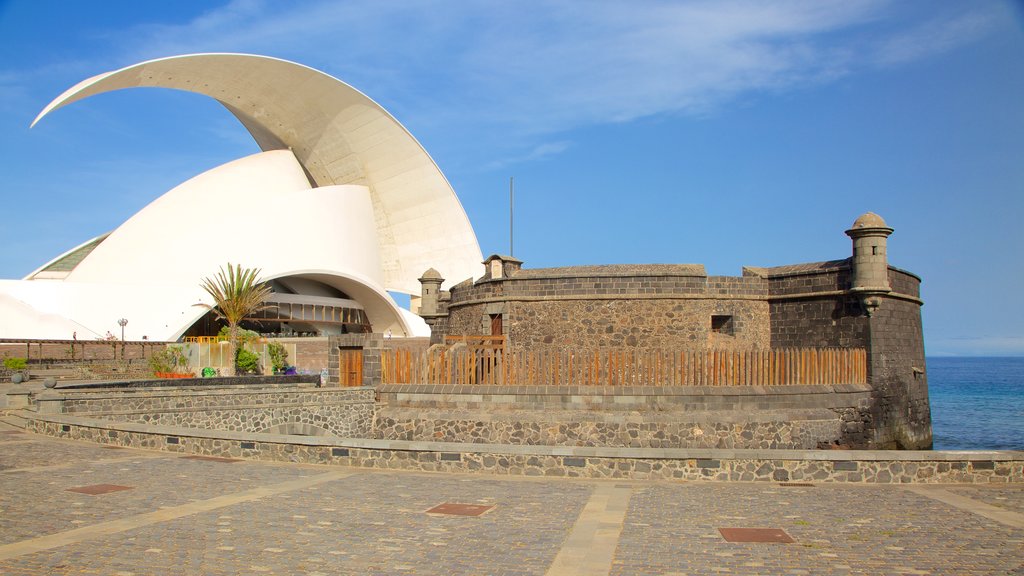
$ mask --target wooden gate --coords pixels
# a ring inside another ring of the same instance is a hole
[[[363,386],[363,352],[362,348],[356,347],[341,347],[339,357],[339,380],[341,386]]]

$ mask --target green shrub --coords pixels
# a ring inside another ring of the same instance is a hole
[[[255,343],[261,338],[258,332],[242,328],[238,328],[238,345],[243,347],[250,346]],[[227,326],[223,326],[218,333],[218,338],[226,341],[229,340],[230,332],[230,328]]]
[[[27,359],[20,357],[9,357],[4,359],[3,363],[4,367],[8,369],[16,372],[25,370],[27,367]]]
[[[239,348],[236,353],[235,363],[236,369],[236,373],[255,374],[259,374],[260,363],[260,359],[259,355],[243,348]]]
[[[283,371],[288,365],[288,354],[284,345],[276,342],[272,342],[268,344],[267,349],[272,368],[275,373]]]
[[[187,368],[188,360],[182,347],[178,346],[168,346],[167,348],[153,353],[149,360],[149,366],[153,372],[176,373],[184,372]]]

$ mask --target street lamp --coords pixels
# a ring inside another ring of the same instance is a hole
[[[128,318],[123,318],[117,322],[121,329],[121,362],[124,362],[125,358],[125,328],[128,324]]]

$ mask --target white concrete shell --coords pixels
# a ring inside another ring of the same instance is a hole
[[[381,106],[349,85],[322,72],[294,63],[269,57],[240,54],[195,54],[152,60],[84,80],[51,102],[36,118],[33,125],[54,110],[90,96],[119,89],[141,87],[173,88],[206,95],[219,101],[245,126],[262,150],[291,150],[315,186],[350,184],[366,186],[373,204],[384,286],[389,290],[418,295],[418,275],[431,266],[443,268],[454,283],[475,275],[482,257],[477,240],[464,210],[443,174],[415,138]]]
[[[314,286],[325,286],[345,294],[362,308],[376,332],[390,330],[396,335],[423,335],[427,325],[398,307],[386,291],[419,293],[418,274],[434,265],[451,271],[455,282],[472,276],[482,257],[469,221],[447,181],[417,141],[379,105],[349,86],[316,70],[282,60],[239,54],[202,54],[154,60],[91,78],[70,89],[44,109],[35,122],[58,108],[89,96],[116,89],[145,86],[177,88],[209,95],[224,104],[248,129],[264,152],[225,164],[197,176],[161,196],[108,235],[100,236],[58,257],[20,281],[0,281],[0,313],[14,321],[0,323],[0,338],[69,338],[73,329],[84,339],[114,331],[118,317],[129,318],[126,339],[175,340],[207,311],[195,304],[210,300],[198,283],[228,261],[261,268],[263,279],[314,287],[305,298],[321,298]],[[275,228],[262,225],[284,210],[302,214],[301,226]],[[252,209],[239,219],[224,218],[242,204]]]

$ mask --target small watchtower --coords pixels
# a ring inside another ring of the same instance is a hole
[[[430,268],[418,279],[421,284],[421,298],[419,315],[426,317],[431,316],[439,315],[439,297],[444,279],[436,269]]]
[[[857,218],[850,229],[845,232],[853,241],[853,254],[851,265],[853,275],[850,290],[858,295],[865,312],[869,317],[881,305],[881,299],[877,296],[891,292],[888,276],[887,247],[887,238],[893,231],[879,215],[869,212]]]

